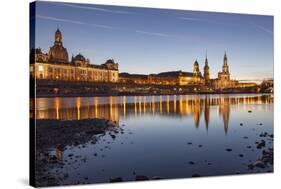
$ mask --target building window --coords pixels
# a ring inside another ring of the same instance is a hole
[[[45,71],[44,70],[42,65],[39,65],[38,70],[41,72]]]

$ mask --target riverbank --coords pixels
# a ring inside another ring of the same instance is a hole
[[[37,80],[35,81],[31,81],[32,88],[36,88],[36,93],[36,97],[73,97],[80,96],[84,97],[101,96],[140,96],[163,95],[176,95],[199,94],[234,94],[259,93],[270,92],[265,89],[258,86],[252,87],[245,87],[221,89],[207,88],[209,87],[198,85],[168,85],[144,84],[120,83],[101,83],[97,82],[73,81],[63,81],[41,80]],[[34,97],[35,91],[31,91],[31,97]]]
[[[174,93],[160,93],[162,94],[152,93],[149,94],[145,93],[119,93],[101,94],[88,94],[82,93],[64,94],[36,94],[36,98],[44,98],[63,97],[100,97],[119,96],[153,96],[178,95],[206,95],[233,94],[267,94],[269,95],[274,93],[265,93],[247,92],[242,93],[240,92],[189,92],[187,93],[178,93],[180,94]]]
[[[36,186],[40,187],[47,186],[58,185],[67,175],[64,174],[62,175],[58,173],[60,172],[52,173],[53,168],[63,169],[66,162],[63,161],[63,153],[67,148],[80,146],[83,148],[85,143],[89,143],[94,144],[98,141],[99,137],[103,135],[108,131],[113,138],[118,132],[117,123],[104,119],[96,119],[74,120],[69,121],[63,120],[56,120],[49,119],[45,120],[36,120],[36,153],[35,162],[36,170],[35,174],[36,182]],[[54,153],[50,153],[53,151]]]

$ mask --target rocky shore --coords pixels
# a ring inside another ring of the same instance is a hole
[[[80,166],[89,164],[91,161],[90,157],[105,159],[108,155],[104,152],[112,148],[111,144],[118,141],[122,146],[126,142],[126,138],[122,141],[118,140],[124,133],[130,135],[135,134],[129,129],[121,122],[119,127],[118,123],[103,119],[69,120],[71,121],[61,120],[47,120],[37,120],[36,123],[36,184],[38,187],[59,185],[78,184],[88,184],[93,182],[90,174],[80,174],[80,172],[75,173],[75,180],[68,169],[79,170]],[[255,128],[251,129],[251,132],[254,132],[255,138],[237,151],[234,146],[226,146],[221,153],[229,154],[239,159],[244,160],[243,168],[239,170],[233,170],[233,174],[258,173],[273,172],[273,159],[274,155],[273,144],[274,137],[270,130],[263,128],[264,123],[258,122]],[[104,182],[140,181],[166,179],[164,175],[148,175],[133,169],[129,178],[123,175],[106,176]],[[202,162],[195,159],[188,159],[186,163],[187,168],[191,169],[203,163],[208,167],[219,166],[214,162],[207,159]],[[185,143],[188,149],[205,149],[207,145],[204,143],[199,143],[193,140],[189,140]],[[100,143],[104,144],[91,153],[91,157],[80,152],[94,145],[99,145]],[[189,177],[194,177],[209,176],[196,169]],[[246,128],[248,123],[243,122],[236,124],[240,128]],[[247,155],[248,151],[255,152],[256,156],[248,159]],[[251,134],[247,135],[241,135],[242,139],[246,141],[250,140]],[[248,113],[251,114],[254,112],[249,110]],[[129,144],[134,144],[131,140]],[[78,149],[78,152],[72,149]],[[260,128],[257,132],[256,128]],[[102,168],[102,172],[106,171]],[[94,181],[98,183],[102,181]]]
[[[54,168],[58,168],[63,169],[63,167],[66,162],[61,161],[61,157],[64,151],[67,147],[76,146],[82,145],[88,142],[95,144],[97,141],[99,135],[104,135],[106,131],[110,132],[112,137],[115,137],[115,134],[118,133],[118,123],[103,119],[95,119],[73,120],[53,120],[49,119],[47,120],[36,120],[36,157],[35,161],[36,171],[35,175],[36,179],[36,186],[40,187],[45,186],[59,185],[60,181],[64,179],[69,176],[66,174],[60,175],[59,173],[55,174],[51,174],[51,170]],[[56,154],[54,155],[50,153],[50,149],[55,150]]]

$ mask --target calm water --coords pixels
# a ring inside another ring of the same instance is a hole
[[[136,175],[145,175],[149,177],[157,176],[165,178],[189,177],[195,173],[203,176],[273,171],[272,165],[262,169],[248,170],[248,164],[255,161],[261,157],[262,151],[256,148],[255,142],[261,140],[259,133],[264,132],[273,133],[273,96],[256,94],[246,95],[193,95],[171,96],[95,97],[60,98],[37,98],[36,103],[36,113],[37,119],[77,120],[91,118],[105,118],[119,123],[119,127],[124,128],[124,133],[117,133],[115,140],[108,134],[101,136],[96,144],[86,144],[86,148],[69,146],[64,152],[63,158],[72,164],[66,164],[61,172],[68,173],[68,177],[62,180],[62,184],[72,184],[87,178],[87,182],[93,183],[100,182],[108,182],[111,177],[121,177],[125,180],[134,180]],[[67,156],[71,153],[82,156],[77,160],[72,160]],[[273,147],[272,141],[266,140],[266,147]],[[232,152],[226,152],[226,148],[231,148]],[[238,157],[242,153],[245,157]],[[50,151],[55,154],[54,149]]]

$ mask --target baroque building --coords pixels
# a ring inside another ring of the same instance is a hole
[[[155,74],[147,74],[149,75],[142,74],[138,74],[120,73],[119,76],[119,81],[122,83],[142,84],[163,85],[179,85],[183,86],[190,85],[199,85],[204,84],[204,79],[200,71],[198,62],[197,59],[194,63],[193,68],[193,72],[185,72],[180,70],[178,71],[173,71],[163,72]]]
[[[99,65],[91,64],[89,59],[86,59],[80,52],[77,56],[72,56],[71,61],[69,61],[67,49],[63,45],[62,39],[62,34],[58,28],[55,34],[55,38],[54,45],[50,48],[48,53],[44,54],[40,48],[31,50],[31,55],[30,59],[31,63],[30,66],[30,70],[31,78],[50,80],[78,81],[99,82],[118,82],[119,71],[118,70],[118,63],[115,63],[113,59],[109,59],[103,64]]]
[[[213,79],[211,84],[213,88],[217,90],[217,89],[222,90],[220,89],[234,88],[238,86],[239,82],[236,80],[231,80],[230,78],[230,74],[228,62],[227,56],[225,51],[224,57],[223,60],[222,72],[218,72],[218,77],[215,79]]]
[[[62,36],[62,34],[58,28],[57,31],[55,33],[55,38],[54,45],[51,47],[50,47],[48,55],[48,61],[52,63],[68,63],[68,56],[67,49],[63,47]]]

